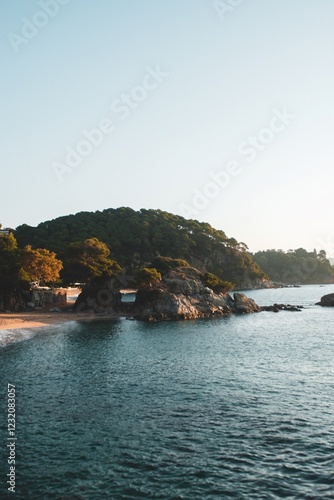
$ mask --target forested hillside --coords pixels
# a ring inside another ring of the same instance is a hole
[[[159,210],[135,210],[123,207],[116,209],[109,209],[102,211],[77,213],[41,223],[36,228],[25,224],[18,227],[14,233],[20,247],[30,245],[34,248],[46,248],[56,253],[61,260],[65,259],[69,244],[92,238],[96,238],[107,245],[110,251],[110,257],[119,263],[125,270],[130,271],[145,265],[158,255],[184,259],[202,271],[207,271],[215,274],[224,280],[232,282],[238,287],[259,286],[266,276],[247,251],[246,245],[226,236],[223,231],[212,228],[209,224],[191,220]]]
[[[254,260],[268,275],[271,280],[288,284],[334,283],[334,268],[326,256],[326,252],[322,249],[318,254],[315,249],[313,252],[308,252],[302,248],[285,252],[278,250],[274,250],[260,251],[254,254]]]

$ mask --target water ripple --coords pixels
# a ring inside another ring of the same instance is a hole
[[[241,499],[308,499],[321,500],[334,498],[334,385],[333,381],[334,337],[334,311],[317,309],[315,322],[312,309],[297,315],[252,315],[224,320],[148,325],[123,321],[106,324],[79,325],[35,332],[31,338],[23,331],[1,350],[0,378],[17,386],[18,434],[19,449],[17,468],[17,499],[93,500],[106,499],[182,499],[193,500],[230,498]],[[4,440],[6,431],[3,420],[0,429]],[[303,293],[302,288],[292,293]]]

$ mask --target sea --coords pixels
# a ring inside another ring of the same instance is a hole
[[[334,285],[308,285],[303,287],[246,291],[260,305],[283,303],[305,306],[301,312],[266,312],[212,319],[148,324],[123,318],[117,320],[83,323],[72,321],[65,324],[30,330],[0,331],[1,431],[0,468],[0,498],[74,500],[187,499],[334,499],[334,308],[323,308],[315,305],[322,295],[334,292]],[[15,402],[15,431],[10,437],[7,411],[8,386]],[[15,482],[15,493],[8,490],[10,477]],[[15,471],[8,469],[15,453]]]

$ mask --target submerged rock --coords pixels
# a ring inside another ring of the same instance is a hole
[[[263,311],[267,311],[278,312],[282,310],[284,311],[299,312],[303,309],[303,306],[301,305],[280,304],[279,304],[275,303],[274,305],[266,306],[261,306],[261,310]]]
[[[332,294],[329,294],[322,296],[320,302],[317,302],[316,305],[319,305],[325,307],[334,307],[334,293],[330,293]]]
[[[135,311],[134,318],[146,321],[158,321],[188,319],[205,318],[219,316],[227,316],[233,313],[245,313],[258,312],[262,309],[252,300],[241,293],[234,293],[234,299],[227,293],[216,293],[202,282],[202,273],[196,269],[191,267],[178,267],[168,272],[159,283],[140,288],[137,292],[135,304]]]

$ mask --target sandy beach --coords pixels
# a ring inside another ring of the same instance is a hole
[[[41,327],[46,325],[50,325],[60,323],[67,321],[71,321],[71,316],[75,315],[68,313],[47,313],[43,312],[39,313],[33,312],[29,312],[27,313],[12,313],[0,314],[0,330],[14,329],[21,328],[30,328]]]
[[[102,314],[80,313],[69,312],[67,313],[51,313],[41,311],[41,312],[8,313],[0,313],[0,330],[34,328],[59,324],[72,321],[77,321],[86,322],[104,320],[113,320],[120,316],[118,315]]]
[[[80,321],[85,322],[103,320],[111,320],[117,318],[118,315],[86,313],[82,312],[78,313],[71,311],[66,311],[66,308],[69,309],[74,303],[76,298],[81,291],[80,289],[73,288],[67,290],[67,306],[60,312],[51,312],[43,310],[37,311],[13,313],[0,313],[0,330],[34,328],[59,324],[72,321]]]

